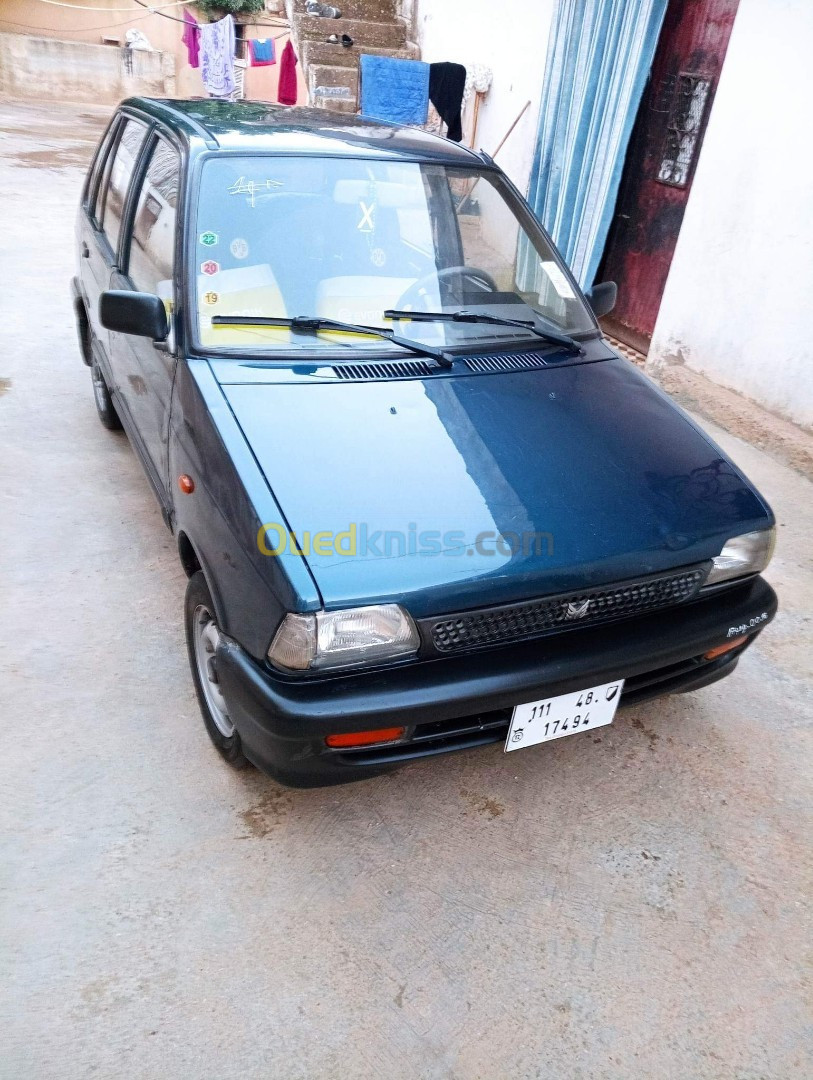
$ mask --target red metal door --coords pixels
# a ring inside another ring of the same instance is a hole
[[[604,326],[608,332],[644,351],[648,348],[685,209],[693,175],[739,0],[671,0],[667,9],[650,76],[634,126],[605,253],[596,280],[615,280],[619,287],[617,307]]]

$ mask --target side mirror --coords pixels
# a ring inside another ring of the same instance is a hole
[[[155,294],[120,290],[108,290],[101,294],[99,304],[99,317],[103,326],[111,331],[138,336],[147,337],[157,342],[165,341],[169,332],[169,325],[163,301]]]
[[[585,295],[596,317],[599,318],[610,313],[615,306],[617,298],[617,283],[609,281],[592,286]]]

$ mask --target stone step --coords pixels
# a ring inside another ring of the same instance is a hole
[[[307,40],[324,41],[332,34],[348,34],[354,41],[356,49],[365,46],[401,49],[406,43],[406,26],[403,21],[377,22],[345,18],[334,20],[297,15],[294,19],[296,34],[301,43]]]
[[[398,0],[326,0],[333,6],[340,10],[343,18],[379,22],[388,22],[394,20],[398,13]],[[306,0],[295,0],[294,7],[295,14],[307,14],[307,5]],[[319,19],[323,23],[328,24],[332,21],[339,20]]]
[[[307,71],[312,65],[325,65],[333,67],[343,67],[358,68],[359,56],[363,53],[402,59],[419,59],[419,48],[410,42],[401,48],[393,49],[377,47],[361,46],[345,47],[312,40],[302,42],[301,53],[301,60]]]
[[[332,111],[349,112],[357,112],[358,90],[358,72],[356,67],[339,67],[321,64],[314,64],[308,70],[308,82],[310,102],[313,106],[324,108]]]

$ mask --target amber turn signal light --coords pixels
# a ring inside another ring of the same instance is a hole
[[[405,733],[405,726],[350,733],[329,735],[325,739],[326,744],[333,748],[345,748],[365,746],[392,741],[402,738]]]
[[[192,494],[195,489],[194,481],[190,475],[182,474],[178,479],[178,484],[182,493],[187,494]]]
[[[747,635],[742,635],[710,650],[703,654],[703,658],[707,660],[712,660],[742,645],[747,639]]]

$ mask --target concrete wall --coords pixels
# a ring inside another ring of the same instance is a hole
[[[421,49],[421,58],[427,62],[451,61],[468,65],[475,63],[485,64],[493,70],[492,86],[480,109],[475,146],[492,153],[527,100],[532,104],[497,157],[498,162],[522,192],[526,193],[536,140],[536,133],[548,38],[555,0],[501,0],[496,6],[493,0],[402,0],[402,10]],[[470,115],[468,110],[464,122],[464,133],[469,133]]]
[[[171,53],[134,51],[100,45],[15,34],[0,33],[0,93],[10,96],[52,99],[101,104],[113,104],[130,95],[172,96],[175,92],[175,61]]]
[[[141,30],[155,49],[173,56],[175,68],[175,86],[169,96],[188,97],[205,95],[199,69],[189,68],[186,51],[180,39],[184,29],[180,23],[145,10],[130,0],[81,0],[83,7],[91,10],[71,9],[24,0],[0,0],[0,31],[22,36],[28,34],[44,37],[101,45],[104,38],[124,43],[126,31],[131,28]],[[246,72],[246,97],[276,102],[279,76],[279,64],[267,67],[248,68]],[[254,37],[276,36],[285,32],[285,25],[248,26],[247,36]],[[307,92],[299,65],[299,104],[307,102]],[[49,88],[40,93],[32,91],[26,96],[53,97]],[[72,98],[70,94],[56,94],[69,100],[92,100],[86,97]],[[284,39],[277,42],[278,56],[285,44]],[[171,9],[166,13],[176,15],[180,9]],[[95,100],[117,100],[106,96]],[[132,15],[121,9],[132,8]]]
[[[809,237],[813,215],[813,159],[807,138],[808,115],[813,95],[813,67],[809,61],[813,39],[813,6],[809,0],[741,0],[652,342],[650,361],[654,366],[674,358],[800,424],[813,428],[813,345],[809,315],[813,290],[813,246]]]

